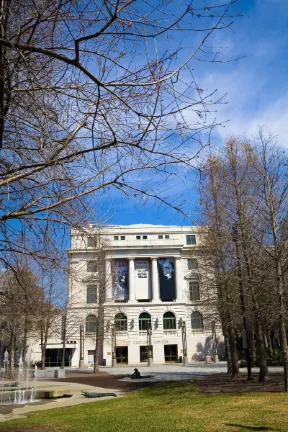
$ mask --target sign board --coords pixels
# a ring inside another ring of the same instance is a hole
[[[135,295],[137,300],[144,300],[149,299],[151,298],[151,294],[150,271],[150,263],[148,259],[136,259],[135,262],[135,275],[134,279],[135,291]]]

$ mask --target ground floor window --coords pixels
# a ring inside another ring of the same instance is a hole
[[[116,362],[122,364],[128,364],[128,348],[127,346],[123,346],[121,347],[116,347],[115,350],[116,358]]]
[[[177,344],[172,344],[174,345],[164,345],[164,350],[165,362],[177,362],[178,360],[178,348]]]
[[[62,348],[52,349],[48,349],[50,348],[46,349],[45,360],[45,367],[59,367],[61,366],[63,349]],[[72,352],[72,348],[66,348],[65,351],[65,366],[69,367],[70,365],[71,367]]]
[[[140,346],[140,362],[146,362],[148,361],[149,347],[150,346],[146,345],[144,346]],[[151,352],[153,358],[153,346],[151,346]]]

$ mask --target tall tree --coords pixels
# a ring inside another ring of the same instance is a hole
[[[287,156],[285,152],[275,146],[275,141],[271,135],[265,135],[261,128],[259,131],[259,170],[261,181],[259,192],[260,199],[259,212],[261,216],[262,228],[266,234],[263,240],[263,253],[269,257],[268,261],[275,277],[274,281],[278,303],[278,319],[280,332],[284,371],[284,390],[288,392],[288,364],[287,341],[287,281],[288,259],[288,234],[284,227],[287,223],[288,193],[288,181]]]
[[[210,56],[205,47],[215,32],[229,30],[237,14],[237,0],[216,1],[211,5],[203,4],[202,0],[192,1],[186,0],[180,5],[173,0],[167,2],[157,1],[152,4],[148,1],[65,0],[0,0],[0,189],[1,199],[0,216],[1,248],[9,254],[0,258],[9,264],[11,251],[16,254],[30,253],[34,245],[26,243],[24,251],[18,247],[17,239],[30,231],[40,239],[48,221],[61,224],[75,220],[74,207],[83,205],[72,201],[93,194],[107,193],[111,188],[130,196],[154,197],[174,207],[180,207],[161,193],[161,182],[177,172],[177,168],[181,163],[192,168],[196,157],[205,144],[201,142],[199,132],[216,127],[216,122],[209,123],[208,113],[213,106],[221,101],[214,91],[206,92],[198,85],[194,69],[198,61],[225,62],[225,57],[212,51]],[[190,49],[182,49],[182,40],[192,40]],[[149,181],[154,172],[160,181]]]

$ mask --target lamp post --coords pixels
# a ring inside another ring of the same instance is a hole
[[[112,352],[112,367],[115,367],[117,365],[116,354],[116,332],[115,323],[111,324],[111,334]]]
[[[180,328],[181,328],[182,336],[183,357],[183,364],[186,365],[188,364],[187,346],[187,339],[186,326],[186,322],[181,318],[179,322]]]
[[[216,327],[214,319],[211,324],[212,330],[212,350],[214,358],[214,362],[215,364],[218,363],[218,357],[217,344],[216,331]]]
[[[152,366],[153,362],[152,348],[151,336],[152,338],[152,330],[150,324],[147,329],[147,336],[148,354],[148,366]]]
[[[84,368],[84,325],[80,325],[80,352],[79,367],[80,369]]]

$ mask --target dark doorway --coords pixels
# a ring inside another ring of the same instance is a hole
[[[116,359],[117,363],[122,364],[127,364],[128,362],[128,347],[126,346],[122,347],[116,347]]]
[[[143,346],[140,346],[140,362],[147,362],[148,360],[148,358],[149,346],[147,345]],[[152,356],[153,358],[153,346],[151,346],[151,350]]]
[[[48,349],[50,348],[46,349],[45,362],[45,367],[59,367],[61,366],[62,354],[63,349],[62,348],[56,349]],[[72,349],[70,348],[66,348],[65,351],[65,366],[71,366],[72,353]]]
[[[165,362],[177,362],[178,358],[178,346],[173,344],[174,345],[164,345],[164,350]]]

